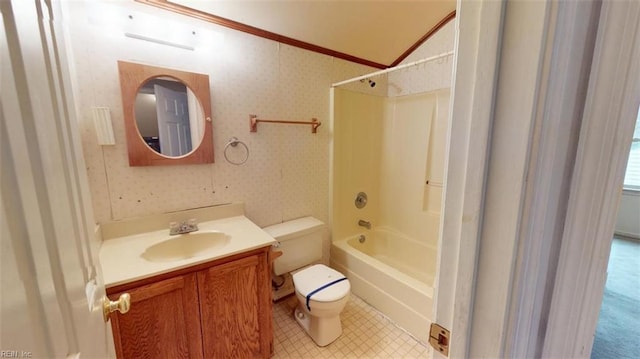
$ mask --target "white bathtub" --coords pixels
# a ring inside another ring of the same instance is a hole
[[[364,244],[359,241],[360,234],[344,239],[334,241],[331,250],[331,266],[345,274],[351,282],[352,292],[383,313],[393,321],[423,342],[428,342],[428,332],[432,316],[433,294],[433,283],[435,268],[436,250],[410,238],[405,237],[387,228],[379,228],[364,232],[365,238]]]

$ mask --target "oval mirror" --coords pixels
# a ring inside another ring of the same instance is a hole
[[[214,161],[209,79],[208,75],[121,61],[118,61],[127,147],[130,166],[153,166],[199,164],[213,163]]]
[[[186,155],[199,146],[203,138],[205,123],[204,114],[201,104],[193,92],[182,82],[170,77],[155,77],[146,81],[137,92],[135,104],[135,119],[139,135],[147,145],[156,152],[168,157],[178,157]]]

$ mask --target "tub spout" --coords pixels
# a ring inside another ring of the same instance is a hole
[[[371,223],[368,221],[363,220],[359,220],[358,223],[358,225],[364,227],[368,229],[371,229]]]

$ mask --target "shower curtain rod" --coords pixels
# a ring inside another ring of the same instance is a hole
[[[342,85],[368,78],[375,76],[384,74],[398,70],[413,66],[432,61],[449,56],[454,54],[454,51],[450,51],[445,53],[444,53],[427,58],[409,63],[378,71],[350,79],[332,84],[332,87],[336,87]]]

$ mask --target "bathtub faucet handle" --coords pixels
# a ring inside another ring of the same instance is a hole
[[[360,209],[365,207],[367,203],[368,199],[367,194],[364,192],[359,192],[356,197],[355,202],[355,204],[356,208]]]
[[[368,229],[371,229],[371,222],[360,219],[358,222],[358,225],[364,227]]]

